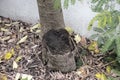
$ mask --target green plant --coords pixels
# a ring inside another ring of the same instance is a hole
[[[73,6],[76,2],[76,0],[64,0],[64,1],[63,5],[66,10],[69,6],[70,4],[70,2]],[[54,0],[54,8],[59,9],[59,7],[61,6],[60,2],[61,4],[61,0]],[[83,0],[79,0],[77,1],[81,1]]]
[[[91,31],[92,27],[94,28],[93,29],[96,33],[91,36],[92,39],[96,39],[99,45],[100,49],[102,53],[106,53],[108,51],[114,50],[114,54],[115,53],[117,54],[117,58],[116,58],[120,64],[120,11],[116,10],[115,9],[113,5],[112,6],[111,8],[110,3],[111,2],[112,2],[114,1],[112,0],[92,0],[92,3],[96,4],[95,6],[97,7],[93,7],[93,11],[99,12],[90,22],[88,28],[89,31],[90,29]],[[97,24],[98,22],[97,27],[94,27],[92,26],[94,25],[95,21]],[[117,1],[119,4],[120,0],[113,0],[115,1]]]

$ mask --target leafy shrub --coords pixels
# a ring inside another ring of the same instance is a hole
[[[107,51],[114,50],[114,53],[118,54],[117,55],[117,59],[119,62],[120,64],[120,12],[116,10],[114,11],[105,11],[95,16],[91,21],[88,27],[89,31],[91,29],[95,21],[96,23],[96,20],[98,24],[97,26],[99,27],[94,27],[93,29],[96,33],[97,34],[93,34],[91,37],[92,39],[96,39],[99,45],[100,48],[101,46],[101,51],[102,53],[106,53]]]

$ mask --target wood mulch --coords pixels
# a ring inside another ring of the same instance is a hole
[[[32,32],[31,29],[34,25],[30,24],[17,20],[11,20],[11,19],[0,16],[0,75],[4,74],[5,75],[7,76],[8,80],[15,80],[17,73],[26,74],[33,76],[33,79],[31,80],[45,80],[46,71],[45,67],[42,63],[40,58],[41,54],[41,41],[40,32],[40,27],[35,28]],[[85,55],[81,56],[82,62],[83,60],[83,65],[75,71],[74,71],[64,74],[60,72],[49,72],[51,73],[47,76],[49,79],[50,80],[98,80],[95,78],[95,74],[98,72],[102,72],[106,74],[105,69],[105,65],[102,61],[102,55],[93,56],[91,53],[87,53],[87,55]],[[3,59],[3,57],[6,53],[7,52],[11,50],[12,49],[14,49],[15,53],[11,58],[7,60]],[[19,57],[21,57],[21,59],[17,62],[18,66],[18,67],[14,69],[13,66],[13,62]],[[25,36],[27,36],[27,39],[22,42],[18,44],[18,42]],[[80,54],[84,54],[84,50],[83,52]],[[2,79],[1,76],[0,79]],[[38,29],[39,31],[37,31]]]

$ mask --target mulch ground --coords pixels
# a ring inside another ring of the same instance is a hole
[[[9,80],[15,80],[17,73],[23,74],[27,74],[33,76],[33,79],[31,80],[45,80],[46,71],[45,67],[42,63],[40,58],[41,54],[41,42],[40,31],[40,27],[35,28],[31,31],[34,25],[26,23],[25,22],[12,20],[8,18],[2,17],[0,17],[0,54],[0,80],[2,79],[1,76],[1,75],[5,74],[8,79]],[[102,72],[106,74],[105,70],[105,66],[107,66],[101,61],[102,57],[101,55],[95,56],[91,55],[91,53],[87,53],[87,55],[81,56],[81,60],[83,61],[83,65],[75,71],[74,71],[64,74],[60,72],[51,72],[46,76],[50,79],[48,80],[98,80],[95,78],[95,74],[98,72]],[[6,60],[3,57],[9,50],[14,49],[15,53],[10,59]],[[19,57],[21,57],[19,61],[17,62],[18,66],[18,67],[14,69],[13,66],[13,62]],[[27,36],[26,40],[24,40],[18,44],[19,41],[26,36]]]

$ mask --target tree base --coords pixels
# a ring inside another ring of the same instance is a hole
[[[48,31],[45,35],[44,33],[43,40],[43,49],[42,54],[43,54],[42,56],[44,63],[47,67],[49,70],[58,71],[65,72],[69,72],[75,70],[76,68],[75,55],[77,50],[76,50],[75,46],[74,46],[72,41],[70,37],[68,32],[64,29],[60,29],[58,30],[52,30]]]

